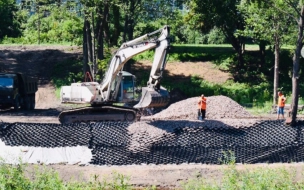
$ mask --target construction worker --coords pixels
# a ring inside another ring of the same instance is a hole
[[[198,104],[198,118],[199,120],[201,115],[201,119],[205,119],[206,113],[206,104],[207,100],[205,96],[204,95],[203,93],[199,99]]]
[[[277,115],[277,119],[281,118],[280,117],[281,114],[283,119],[284,119],[284,111],[285,103],[286,99],[281,91],[279,91],[278,94],[279,98],[278,96],[278,102]]]

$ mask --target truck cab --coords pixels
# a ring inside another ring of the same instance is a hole
[[[18,102],[19,104],[18,100],[15,99],[18,98],[18,90],[19,92],[18,85],[18,79],[16,74],[5,74],[1,73],[0,76],[0,108],[4,109],[13,106],[18,106],[19,108]]]
[[[0,109],[6,109],[12,107],[17,111],[20,107],[24,109],[29,110],[34,109],[35,105],[35,94],[38,89],[38,83],[36,78],[26,76],[20,73],[0,73]]]

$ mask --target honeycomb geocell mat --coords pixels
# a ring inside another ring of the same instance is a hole
[[[300,162],[304,161],[304,121],[299,121],[298,126],[294,127],[286,126],[283,120],[253,120],[242,125],[234,126],[228,122],[217,120],[196,121],[180,120],[172,120],[160,121],[151,121],[130,123],[126,122],[111,122],[89,123],[70,124],[28,123],[0,123],[0,139],[6,146],[11,147],[21,146],[47,148],[84,146],[89,148],[92,154],[92,159],[87,163],[98,165],[118,165],[143,164],[170,164],[193,163],[222,164],[226,161],[228,157],[234,156],[237,163],[264,163],[287,162]]]

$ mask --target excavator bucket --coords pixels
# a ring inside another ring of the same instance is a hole
[[[165,88],[161,87],[162,88],[158,91],[155,91],[154,89],[147,87],[143,87],[142,90],[142,95],[141,99],[138,104],[135,105],[134,108],[150,108],[163,107],[165,106],[169,103],[170,97],[168,92]]]

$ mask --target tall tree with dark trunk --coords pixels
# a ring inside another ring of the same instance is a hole
[[[120,6],[115,3],[114,3],[112,7],[113,17],[113,26],[114,24],[113,30],[112,39],[111,41],[113,46],[118,46],[118,40],[120,33]]]
[[[97,47],[97,51],[96,56],[97,54],[97,60],[101,60],[104,59],[103,47],[104,45],[104,37],[103,33],[104,29],[104,24],[103,20],[104,20],[102,16],[104,14],[103,11],[103,6],[101,5],[97,7],[97,14],[98,16],[96,20],[96,30],[95,34],[96,34]]]
[[[299,8],[298,8],[294,6],[295,4],[291,1],[293,0],[287,0],[287,2],[292,8],[293,6],[295,10],[298,14],[299,19],[297,19],[298,27],[298,34],[295,51],[293,58],[293,64],[292,83],[292,94],[291,113],[291,125],[295,125],[296,123],[296,119],[298,106],[299,92],[299,85],[300,65],[299,67],[300,62],[301,50],[303,46],[303,39],[304,19],[304,5],[302,1],[299,2]]]
[[[109,1],[107,0],[105,0],[103,4],[104,9],[102,19],[102,23],[104,30],[104,36],[105,40],[109,47],[110,46],[111,46],[110,36],[109,21],[110,21],[109,16]]]
[[[83,39],[83,53],[84,59],[83,68],[84,76],[86,76],[88,72],[89,72],[92,77],[94,78],[93,57],[93,50],[92,39],[91,28],[89,18],[89,13],[85,11],[85,16],[83,34],[84,32]]]
[[[244,16],[246,24],[244,30],[240,32],[242,35],[250,37],[255,40],[260,42],[260,51],[262,55],[265,50],[265,46],[266,42],[274,47],[275,60],[274,67],[274,74],[273,97],[273,103],[275,106],[278,96],[277,94],[279,86],[279,67],[281,46],[287,41],[285,39],[289,33],[290,35],[290,25],[288,24],[290,21],[289,17],[282,13],[277,9],[280,7],[285,7],[285,4],[275,0],[271,0],[263,2],[256,2],[248,0],[242,0],[238,8]],[[263,58],[265,56],[260,56]]]
[[[134,30],[135,24],[136,26],[137,19],[140,15],[140,11],[139,11],[142,6],[142,0],[123,0],[124,6],[124,25],[123,38],[123,42],[128,41],[133,39]]]
[[[95,81],[96,79],[96,75],[98,71],[98,62],[104,58],[104,43],[105,41],[108,45],[110,42],[109,21],[108,17],[109,17],[109,0],[99,0],[95,1],[82,1],[83,6],[84,10],[84,20],[85,18],[84,27],[83,49],[84,63],[84,74],[86,75],[88,71]]]

